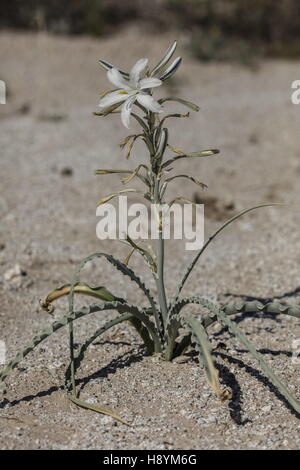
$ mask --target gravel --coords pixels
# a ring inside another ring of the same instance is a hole
[[[108,251],[124,259],[128,251],[121,243],[97,240],[95,206],[100,197],[119,187],[118,177],[94,177],[94,169],[128,165],[117,144],[126,136],[118,115],[105,119],[91,116],[97,109],[98,93],[109,86],[97,62],[102,57],[126,68],[145,55],[154,61],[173,39],[173,35],[141,36],[137,28],[130,28],[110,38],[100,39],[55,37],[45,34],[1,33],[1,67],[10,93],[7,105],[1,105],[0,155],[0,297],[0,339],[6,342],[8,361],[36,333],[52,320],[40,310],[39,302],[50,290],[71,280],[77,263],[93,251]],[[230,402],[220,403],[208,386],[194,355],[167,364],[160,356],[147,357],[134,331],[126,324],[116,327],[90,348],[78,374],[80,397],[113,410],[130,423],[130,428],[107,417],[78,408],[66,400],[63,391],[63,381],[68,355],[66,332],[61,330],[35,350],[7,380],[0,404],[0,449],[297,449],[300,445],[300,420],[276,391],[238,341],[219,326],[210,329],[221,380],[234,391]],[[262,202],[285,202],[287,206],[258,210],[228,229],[206,254],[185,288],[185,295],[200,293],[218,301],[236,300],[249,296],[299,303],[300,220],[299,209],[299,109],[290,101],[291,83],[298,75],[298,62],[265,62],[254,69],[228,64],[203,64],[193,61],[183,48],[184,63],[167,92],[200,103],[201,111],[187,120],[172,121],[171,144],[189,151],[205,148],[221,148],[220,156],[188,162],[189,168],[180,163],[177,169],[194,175],[210,187],[205,194],[208,206],[206,225],[207,234],[225,219],[234,206],[234,211]],[[296,318],[238,315],[236,320],[292,392],[300,398],[299,364],[291,358],[293,340],[300,338],[299,322]],[[118,295],[125,295],[131,302],[145,305],[145,299],[127,280],[100,261],[84,271],[84,279],[99,285],[103,284]],[[167,250],[166,277],[168,296],[172,293],[192,253],[184,251],[182,243],[171,241]],[[81,341],[112,313],[104,313],[101,319],[96,314],[76,324],[76,343]],[[196,187],[186,185],[184,181],[170,187],[169,199],[179,195],[199,199],[202,195]],[[156,292],[142,260],[135,256],[131,265]],[[138,143],[131,162],[133,168],[143,161],[142,145]],[[59,300],[55,313],[58,318],[67,308],[66,300]],[[180,109],[170,104],[167,110]]]

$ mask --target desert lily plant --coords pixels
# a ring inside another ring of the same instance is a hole
[[[214,361],[213,349],[210,337],[210,327],[217,322],[238,338],[241,343],[257,361],[260,368],[289,403],[296,412],[300,413],[300,401],[293,397],[289,390],[276,376],[260,354],[230,316],[244,312],[282,314],[300,318],[300,308],[272,302],[264,303],[256,301],[218,305],[202,295],[182,297],[181,291],[203,253],[225,228],[249,212],[268,205],[264,204],[246,209],[231,218],[210,236],[185,270],[173,298],[167,299],[165,287],[163,217],[160,207],[166,203],[165,196],[169,184],[176,178],[186,178],[205,188],[203,183],[191,176],[184,174],[172,175],[173,166],[179,161],[214,156],[219,151],[214,149],[186,152],[170,146],[167,122],[170,118],[188,117],[189,113],[164,114],[167,101],[174,101],[194,112],[200,111],[197,105],[177,97],[171,96],[155,99],[152,93],[175,73],[181,62],[181,57],[172,60],[176,47],[175,41],[153,69],[148,68],[148,59],[139,59],[128,74],[102,59],[99,64],[107,71],[107,77],[115,88],[111,92],[102,93],[99,105],[100,111],[94,114],[102,117],[120,114],[123,125],[128,128],[132,119],[138,122],[141,132],[127,136],[121,144],[122,149],[127,147],[126,155],[128,158],[136,140],[141,138],[149,155],[148,165],[140,164],[134,169],[98,169],[96,175],[121,174],[124,185],[137,177],[145,187],[144,198],[157,207],[158,223],[158,234],[155,253],[142,248],[127,236],[131,251],[124,262],[107,253],[96,253],[83,260],[78,267],[74,281],[52,291],[40,304],[50,314],[54,309],[53,302],[63,296],[68,296],[69,304],[68,313],[41,332],[6,366],[0,375],[0,383],[4,380],[28,353],[57,330],[68,325],[69,331],[70,363],[66,371],[65,386],[66,396],[75,404],[113,417],[124,422],[119,416],[101,407],[80,400],[77,393],[75,376],[88,347],[105,332],[116,325],[126,321],[130,323],[140,336],[149,355],[159,352],[167,362],[179,356],[189,347],[195,347],[199,354],[199,362],[203,367],[209,384],[222,401],[231,398],[231,391],[221,385]],[[138,287],[147,299],[148,306],[144,308],[129,304],[127,300],[110,292],[105,286],[93,287],[81,281],[80,272],[87,263],[96,258],[103,258]],[[103,312],[108,310],[116,311],[118,316],[101,326],[86,341],[76,354],[74,346],[74,322],[95,312]],[[154,278],[157,289],[157,299],[138,275],[127,265],[132,252],[138,252],[144,259]],[[94,297],[97,301],[78,310],[74,309],[74,296],[78,294]],[[133,189],[125,189],[101,198],[100,205],[123,193],[137,191]],[[184,308],[196,304],[199,308],[199,314],[193,314]],[[173,152],[168,158],[166,152]]]

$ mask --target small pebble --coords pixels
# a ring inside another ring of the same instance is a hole
[[[14,267],[8,270],[4,273],[4,280],[9,281],[16,277],[25,276],[27,275],[26,271],[18,264],[17,263]]]
[[[70,167],[63,167],[60,171],[61,176],[68,177],[72,176],[73,174],[73,169]]]

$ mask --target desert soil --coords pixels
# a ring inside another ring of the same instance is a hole
[[[173,34],[151,36],[132,28],[105,39],[51,37],[45,34],[1,33],[1,77],[8,86],[7,105],[1,105],[0,158],[0,297],[0,339],[6,342],[8,361],[38,332],[53,320],[39,308],[39,300],[54,288],[72,280],[77,262],[94,251],[107,251],[124,260],[129,249],[117,241],[101,241],[96,238],[96,204],[99,198],[120,186],[119,177],[97,177],[92,174],[98,168],[135,167],[145,160],[143,145],[138,144],[128,164],[117,144],[127,135],[118,115],[106,118],[94,117],[100,92],[110,87],[97,59],[103,58],[127,69],[140,57],[147,56],[153,63],[173,39]],[[167,363],[158,356],[147,357],[139,339],[128,324],[113,328],[91,347],[78,374],[78,386],[81,398],[104,405],[130,422],[130,428],[109,417],[78,408],[65,398],[63,389],[64,371],[68,364],[67,332],[61,329],[29,355],[6,381],[0,407],[0,449],[296,449],[300,447],[300,420],[270,383],[241,344],[219,325],[210,330],[222,383],[232,388],[234,398],[222,404],[210,389],[194,355],[189,354],[184,362]],[[232,214],[257,203],[282,202],[288,205],[258,210],[227,229],[206,253],[185,287],[184,295],[200,294],[221,302],[243,299],[247,296],[264,299],[278,297],[282,302],[299,303],[300,220],[299,207],[300,152],[299,147],[300,107],[291,104],[291,82],[299,77],[299,62],[264,62],[248,68],[235,64],[205,64],[192,60],[182,39],[183,64],[172,83],[158,93],[175,94],[198,103],[202,110],[186,119],[172,121],[171,144],[189,151],[207,148],[221,148],[220,156],[178,164],[178,171],[192,174],[210,186],[205,192],[180,180],[169,189],[169,198],[182,195],[206,202],[206,235]],[[300,365],[292,361],[293,341],[300,338],[299,320],[290,317],[237,315],[235,319],[292,392],[300,398]],[[124,277],[99,260],[83,271],[83,279],[97,285],[105,285],[113,292],[141,305],[146,305],[143,295]],[[183,242],[171,242],[166,254],[165,272],[168,296],[172,294],[192,253],[184,250]],[[76,342],[80,343],[113,313],[106,312],[75,322]],[[135,254],[130,264],[156,292],[150,277],[141,259]],[[55,314],[58,319],[67,309],[66,298],[56,304]],[[179,105],[169,104],[167,110],[186,111]]]

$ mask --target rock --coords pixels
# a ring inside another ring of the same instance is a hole
[[[267,405],[263,407],[262,410],[264,413],[269,413],[271,411],[272,407],[271,405]]]
[[[30,113],[31,109],[31,104],[29,102],[25,102],[19,107],[18,111],[19,113],[24,115]]]
[[[184,355],[182,355],[177,357],[171,362],[179,364],[185,363],[189,361],[189,357]]]
[[[23,270],[19,264],[16,264],[14,267],[8,270],[4,273],[4,280],[6,281],[10,281],[14,279],[15,278],[19,278],[27,275],[26,271],[24,269]]]
[[[73,169],[70,167],[65,167],[61,169],[60,174],[65,177],[69,177],[73,175]]]

